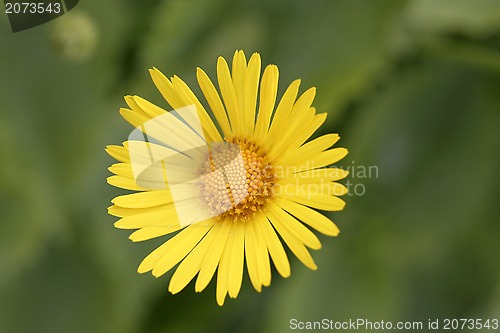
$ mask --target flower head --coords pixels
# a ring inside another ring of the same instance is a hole
[[[300,80],[292,81],[277,104],[278,67],[268,64],[261,77],[261,57],[255,52],[247,63],[243,50],[234,53],[231,71],[224,58],[219,57],[217,64],[218,91],[203,69],[197,68],[197,78],[208,108],[203,105],[187,85],[177,76],[168,79],[156,67],[149,71],[155,84],[173,110],[169,112],[137,96],[125,96],[129,108],[120,109],[121,115],[136,128],[122,146],[107,146],[107,152],[120,162],[109,167],[113,175],[107,179],[111,185],[137,192],[113,198],[109,213],[120,218],[114,225],[122,229],[138,229],[129,236],[133,242],[173,234],[170,238],[146,257],[137,269],[141,273],[150,271],[158,277],[177,266],[169,285],[169,292],[178,293],[196,276],[195,290],[200,293],[217,273],[217,304],[222,305],[227,295],[235,299],[240,291],[245,264],[253,287],[258,291],[271,284],[271,259],[281,277],[289,277],[291,269],[282,241],[303,264],[314,270],[316,265],[308,249],[318,250],[322,245],[310,228],[330,236],[336,236],[339,230],[331,220],[315,210],[336,211],[344,209],[344,202],[338,197],[348,190],[336,181],[348,176],[345,170],[327,167],[347,155],[346,148],[331,148],[339,139],[338,134],[326,134],[308,142],[309,137],[325,122],[326,114],[317,114],[312,104],[316,91],[313,87],[298,96]]]

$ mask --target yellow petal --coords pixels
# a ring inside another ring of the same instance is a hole
[[[238,104],[238,109],[242,112],[244,112],[244,100],[245,80],[247,67],[245,53],[241,50],[235,52],[233,57],[232,68],[232,79],[237,100]],[[247,125],[244,121],[243,113],[238,116],[242,118],[239,122],[241,126],[242,131]],[[244,132],[240,133],[244,135]]]
[[[130,108],[130,111],[133,111],[133,113],[139,116],[144,119],[144,121],[151,119],[151,116],[149,115],[145,112],[139,107],[134,99],[134,96],[133,96],[128,95],[124,97],[125,101]],[[128,109],[123,109],[126,110]]]
[[[241,135],[241,127],[239,117],[240,119],[240,114],[239,107],[234,85],[230,74],[228,65],[226,61],[223,57],[219,57],[217,64],[217,74],[219,87],[229,118],[230,123],[232,130],[233,135],[236,136]]]
[[[279,196],[283,193],[288,196],[299,195],[304,195],[310,197],[320,194],[339,196],[345,195],[348,191],[347,187],[341,184],[335,182],[323,181],[322,179],[318,179],[316,182],[312,181],[308,181],[302,182],[300,178],[295,178],[295,182],[289,182],[290,178],[286,178],[285,180],[281,180],[275,185],[274,189],[274,194]]]
[[[317,270],[317,267],[309,252],[300,239],[299,239],[286,228],[272,210],[268,210],[266,213],[269,219],[287,245],[290,249],[301,262],[309,268],[313,270]]]
[[[325,121],[327,117],[326,112],[321,114],[316,114],[311,123],[301,129],[301,131],[297,132],[295,137],[290,140],[289,145],[289,150],[295,150],[307,141]],[[315,108],[311,108],[314,112],[315,112]]]
[[[152,273],[155,277],[159,277],[168,271],[173,267],[187,255],[205,235],[210,229],[214,223],[213,219],[206,221],[190,225],[178,234],[165,243],[166,246],[160,252],[159,258],[154,261],[154,265],[152,268]],[[142,266],[142,262],[139,268],[149,268],[149,265]],[[149,256],[143,261],[144,263]]]
[[[339,230],[337,226],[328,218],[322,214],[310,208],[292,201],[290,200],[279,198],[276,203],[282,208],[287,211],[298,219],[307,224],[318,231],[326,235],[332,236],[336,236],[339,234]]]
[[[296,239],[296,240],[312,249],[317,250],[321,248],[321,244],[317,236],[301,223],[274,203],[269,203],[267,207],[266,213],[270,219],[271,222],[280,235],[284,238],[285,236]]]
[[[132,215],[126,216],[114,223],[115,227],[123,229],[135,229],[152,226],[160,226],[179,225],[179,222],[174,204],[167,205],[159,206],[146,209],[143,209],[141,213]]]
[[[203,93],[217,121],[220,126],[225,137],[230,137],[232,133],[226,111],[218,93],[212,82],[208,76],[201,68],[197,68],[197,76],[198,82]]]
[[[271,271],[270,260],[267,246],[263,235],[261,230],[257,227],[256,227],[255,223],[252,223],[253,228],[255,231],[255,236],[256,242],[255,244],[257,256],[257,264],[259,272],[260,281],[263,286],[269,286],[271,282]]]
[[[138,177],[138,179],[135,178],[132,166],[130,163],[116,163],[109,167],[108,170],[118,176],[126,178],[130,178],[133,182],[145,188],[165,189],[167,186],[165,178],[164,170],[156,165],[152,166],[148,168],[142,173]]]
[[[134,178],[132,167],[130,163],[116,163],[114,164],[108,168],[109,171],[117,175],[128,178]]]
[[[316,155],[306,160],[301,161],[290,165],[292,165],[297,169],[295,170],[304,171],[319,168],[333,164],[344,158],[348,154],[348,150],[344,148],[332,148],[334,149],[327,150]]]
[[[142,115],[129,109],[124,108],[120,108],[119,112],[126,121],[130,123],[133,127],[138,128],[150,119],[146,115]]]
[[[205,289],[208,284],[212,278],[221,259],[222,253],[226,244],[231,227],[232,223],[227,221],[223,222],[217,222],[222,224],[222,225],[213,244],[210,249],[210,255],[206,256],[206,257],[201,265],[200,272],[199,272],[195,286],[195,291],[200,292]],[[226,287],[226,293],[227,291],[227,285]]]
[[[301,81],[297,79],[291,83],[285,92],[279,103],[271,123],[270,128],[268,133],[264,139],[264,143],[265,147],[269,149],[275,143],[273,139],[280,133],[282,132],[285,127],[287,120],[296,98],[298,93],[299,86]]]
[[[326,134],[315,139],[305,144],[299,148],[294,150],[289,150],[278,159],[277,163],[282,164],[293,164],[297,163],[302,160],[306,160],[333,146],[340,138],[337,134]]]
[[[257,254],[258,250],[258,244],[253,223],[245,223],[245,256],[247,268],[251,283],[258,292],[260,292],[262,288],[262,284],[261,279],[259,275],[259,267],[258,260],[260,259]]]
[[[275,161],[279,161],[284,154],[290,149],[289,142],[296,137],[297,133],[301,132],[303,128],[307,128],[313,121],[315,115],[313,109],[308,109],[296,116],[284,126],[287,130],[280,133],[278,137],[274,140],[275,144],[270,148],[269,153],[269,159]]]
[[[227,294],[229,289],[229,282],[231,266],[231,250],[233,249],[233,245],[235,241],[235,236],[234,236],[238,223],[231,222],[231,232],[228,234],[226,243],[222,253],[218,267],[217,275],[216,299],[219,306],[223,305]]]
[[[139,214],[150,212],[161,208],[157,207],[145,208],[125,208],[113,205],[109,207],[108,208],[108,213],[111,215],[118,217],[124,217]]]
[[[281,195],[282,197],[304,205],[312,207],[317,209],[329,211],[339,211],[343,209],[346,203],[341,199],[335,196],[327,194],[321,193],[306,193],[302,190],[297,190],[291,194],[284,192]]]
[[[138,242],[147,240],[155,238],[166,235],[179,230],[183,228],[183,227],[179,225],[175,225],[171,225],[163,226],[158,226],[148,227],[142,228],[132,233],[128,238],[134,242]]]
[[[125,99],[130,108],[135,112],[142,114],[150,118],[155,118],[159,116],[166,115],[167,111],[142,98],[138,96],[126,96]]]
[[[255,135],[256,140],[261,141],[269,128],[272,113],[275,105],[278,86],[279,74],[278,67],[274,65],[268,65],[264,71],[260,87],[259,108],[255,129]]]
[[[234,237],[232,244],[232,248],[226,247],[223,251],[229,251],[230,259],[229,263],[228,278],[228,293],[231,298],[235,298],[238,296],[241,286],[243,274],[244,250],[244,225],[241,223],[235,223],[234,234],[228,237]]]
[[[295,117],[309,110],[316,95],[316,88],[314,87],[310,87],[312,88],[307,89],[297,100],[294,104],[292,109],[291,109],[289,117],[289,121],[293,121]]]
[[[144,124],[148,132],[147,134],[155,137],[152,131],[157,129],[162,132],[162,142],[163,142],[174,150],[183,152],[203,145],[207,142],[203,138],[203,133],[198,132],[196,125],[191,127],[187,125],[188,121],[184,118],[189,116],[189,112],[180,112],[176,114],[167,112],[150,102],[137,96],[134,99],[142,110],[152,116],[156,115],[153,120],[151,120]],[[189,101],[186,105],[191,105]]]
[[[108,154],[112,157],[121,162],[125,162],[128,163],[130,162],[130,158],[128,150],[124,147],[123,146],[109,145],[105,149]]]
[[[190,227],[185,228],[179,233],[174,237],[171,238],[166,242],[161,245],[144,258],[138,268],[138,273],[143,273],[147,272],[151,270],[155,267],[156,263],[165,256],[169,254],[173,246],[191,236],[192,236],[197,229],[189,228],[193,226],[188,226]]]
[[[117,175],[115,175],[107,178],[107,182],[111,185],[120,188],[129,190],[142,191],[148,191],[153,189],[155,187],[146,188],[148,187],[142,187],[146,184],[142,183],[141,184],[142,186],[137,185],[136,181],[134,179]]]
[[[256,111],[256,106],[259,83],[261,67],[261,59],[259,53],[254,53],[249,60],[248,67],[246,71],[243,101],[244,102],[243,115],[244,120],[243,133],[246,137],[252,136],[254,132],[255,117]]]
[[[183,80],[176,76],[174,76],[172,80],[172,84],[176,92],[184,102],[185,106],[191,105],[195,105],[198,113],[199,119],[201,123],[203,130],[205,134],[205,137],[208,142],[218,142],[222,141],[220,134],[214,124],[210,117],[198,99],[192,91]]]
[[[261,214],[255,217],[254,224],[258,235],[260,234],[264,240],[268,249],[270,255],[279,274],[285,278],[290,276],[290,265],[285,251],[280,241],[270,223],[265,215]]]
[[[300,182],[301,183],[324,183],[339,180],[344,178],[350,173],[344,169],[338,168],[323,168],[304,171],[302,172],[292,173],[295,168],[293,170],[289,170],[290,172],[281,176],[277,181],[279,184],[294,183]]]
[[[160,142],[165,145],[171,141],[172,137],[158,121],[152,120],[147,116],[142,115],[137,112],[127,109],[121,107],[120,113],[125,120],[148,136],[148,140],[152,138]]]
[[[144,192],[130,194],[116,197],[112,201],[112,203],[118,206],[126,208],[143,208],[159,206],[167,204],[173,202],[171,194],[169,190],[158,190],[154,191]]]
[[[214,225],[207,234],[186,257],[180,264],[171,278],[169,286],[169,292],[176,294],[186,287],[186,286],[194,277],[198,273],[205,258],[212,255],[210,249],[214,241],[218,235],[221,227],[221,223],[215,223]]]
[[[186,106],[182,99],[178,95],[169,79],[159,70],[156,68],[154,68],[149,70],[151,76],[154,83],[158,89],[161,94],[173,109],[178,109]]]
[[[153,68],[150,72],[152,79],[160,92],[173,109],[178,109],[194,104],[196,107],[201,124],[206,136],[207,141],[221,141],[221,137],[212,121],[200,102],[192,92],[190,88],[179,78],[175,76],[171,81],[157,69]]]

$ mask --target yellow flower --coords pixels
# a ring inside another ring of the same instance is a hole
[[[302,263],[314,271],[317,267],[307,249],[321,249],[320,240],[309,228],[330,236],[336,236],[339,230],[331,220],[315,210],[336,211],[343,209],[344,203],[338,196],[347,193],[346,187],[335,182],[347,176],[347,171],[327,167],[343,158],[347,153],[346,148],[331,148],[339,139],[338,134],[328,134],[306,142],[325,121],[326,113],[318,114],[312,104],[316,92],[315,88],[308,89],[297,98],[300,80],[295,80],[290,84],[277,104],[278,67],[268,64],[261,77],[261,57],[255,52],[247,63],[243,50],[234,53],[231,72],[225,58],[219,57],[217,64],[217,77],[220,94],[204,71],[198,67],[197,79],[210,113],[177,75],[168,80],[157,68],[149,70],[155,85],[174,111],[169,112],[137,96],[125,96],[129,109],[120,109],[121,115],[136,128],[122,146],[107,146],[107,152],[119,161],[108,169],[115,175],[108,178],[108,184],[138,192],[113,198],[109,213],[121,219],[114,224],[119,229],[138,229],[129,236],[132,241],[140,241],[176,233],[144,259],[138,269],[139,273],[151,271],[156,278],[178,265],[169,283],[169,291],[174,294],[179,292],[196,276],[195,291],[202,292],[217,272],[217,303],[222,306],[227,295],[235,299],[240,291],[245,264],[252,285],[258,291],[271,283],[271,260],[281,276],[288,277],[292,270],[281,239]]]

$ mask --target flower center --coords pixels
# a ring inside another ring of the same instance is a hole
[[[252,142],[245,139],[234,138],[225,142],[212,144],[211,149],[201,166],[199,187],[201,196],[208,206],[212,214],[219,219],[229,218],[229,219],[246,221],[253,216],[272,198],[272,188],[274,184],[275,177],[272,166],[266,159],[266,154],[261,147]]]

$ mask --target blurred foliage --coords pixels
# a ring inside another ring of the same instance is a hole
[[[500,152],[500,1],[490,0],[339,1],[325,0],[299,1],[159,0],[147,1],[82,1],[74,11],[51,23],[12,35],[5,14],[0,17],[0,211],[0,333],[81,332],[289,332],[289,320],[353,319],[426,321],[430,318],[500,318],[500,224],[498,211]],[[281,93],[291,80],[302,77],[303,87],[317,86],[316,108],[330,115],[321,132],[339,132],[350,153],[341,166],[355,168],[348,181],[366,193],[346,196],[347,209],[332,216],[343,231],[337,239],[321,237],[325,248],[313,254],[320,269],[313,273],[292,258],[292,276],[285,280],[274,273],[272,286],[257,294],[246,276],[240,297],[219,308],[215,303],[214,282],[201,294],[195,294],[192,283],[179,296],[167,294],[168,276],[158,279],[134,273],[138,264],[162,239],[138,244],[129,243],[126,232],[113,229],[113,218],[105,214],[111,198],[124,192],[109,186],[105,182],[112,159],[104,153],[104,145],[123,142],[131,128],[117,115],[125,94],[138,94],[166,107],[150,80],[147,69],[156,65],[168,75],[178,74],[195,87],[195,66],[201,66],[214,78],[217,55],[231,56],[235,49],[261,53],[264,64],[275,63],[280,67]],[[364,178],[355,171],[368,166],[377,166],[378,177]],[[84,27],[72,35],[58,29],[78,26],[79,17],[85,17]],[[60,35],[70,50],[52,41]],[[90,54],[79,58],[79,47]]]

